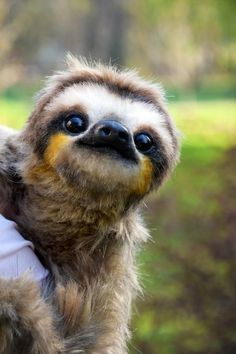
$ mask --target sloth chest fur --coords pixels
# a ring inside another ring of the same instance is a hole
[[[117,237],[118,224],[122,223],[117,214],[117,205],[113,205],[109,204],[107,208],[100,209],[93,206],[83,196],[79,197],[65,195],[60,193],[45,196],[45,191],[32,188],[29,188],[20,202],[20,209],[16,219],[20,229],[26,238],[32,240],[38,252],[46,262],[50,261],[49,267],[53,264],[60,267],[62,274],[64,269],[67,276],[74,278],[83,277],[83,274],[91,278],[96,277],[100,271],[110,267],[111,258],[116,254],[124,242]]]

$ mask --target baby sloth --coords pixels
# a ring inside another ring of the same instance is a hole
[[[127,354],[126,342],[130,335],[128,326],[132,300],[139,290],[135,260],[136,251],[149,236],[139,214],[139,207],[144,197],[154,189],[158,188],[170,173],[178,159],[179,150],[176,129],[166,109],[160,86],[142,80],[135,72],[123,71],[97,64],[90,65],[84,61],[69,57],[67,70],[49,78],[45,88],[39,95],[36,106],[25,127],[20,133],[0,128],[0,188],[1,212],[16,222],[22,235],[33,242],[40,261],[50,270],[51,275],[41,289],[26,275],[14,280],[0,279],[0,353],[34,353],[41,354],[70,353]]]

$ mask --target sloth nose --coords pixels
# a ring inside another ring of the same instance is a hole
[[[128,129],[123,125],[119,122],[115,120],[103,120],[95,124],[94,129],[94,138],[96,142],[100,142],[109,145],[111,145],[118,148],[122,146],[123,147],[127,146],[128,147],[131,143],[131,137]]]
[[[131,160],[134,162],[137,162],[137,157],[136,155],[132,137],[130,131],[124,125],[119,122],[115,120],[110,119],[106,119],[98,122],[93,125],[88,131],[77,140],[77,146],[84,146],[88,148],[96,148],[102,153],[108,153],[112,154],[116,151],[116,156],[117,158],[117,153],[123,158]]]

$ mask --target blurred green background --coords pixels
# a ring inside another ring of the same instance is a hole
[[[165,87],[171,113],[183,135],[182,159],[172,178],[161,191],[150,197],[144,210],[153,239],[140,255],[141,277],[144,284],[144,298],[137,301],[132,325],[134,334],[130,347],[130,353],[160,354],[236,354],[236,348],[236,101],[236,24],[236,0],[120,0],[54,0],[0,0],[0,123],[20,129],[32,109],[32,96],[42,85],[42,78],[61,68],[67,51],[91,58],[98,58],[118,65],[138,68],[143,75],[161,82]]]

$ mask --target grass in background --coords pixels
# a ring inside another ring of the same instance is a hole
[[[5,125],[15,129],[20,129],[23,127],[24,123],[29,115],[32,106],[31,105],[27,100],[20,100],[8,98],[3,97],[2,99],[0,96],[0,123],[1,125]]]

